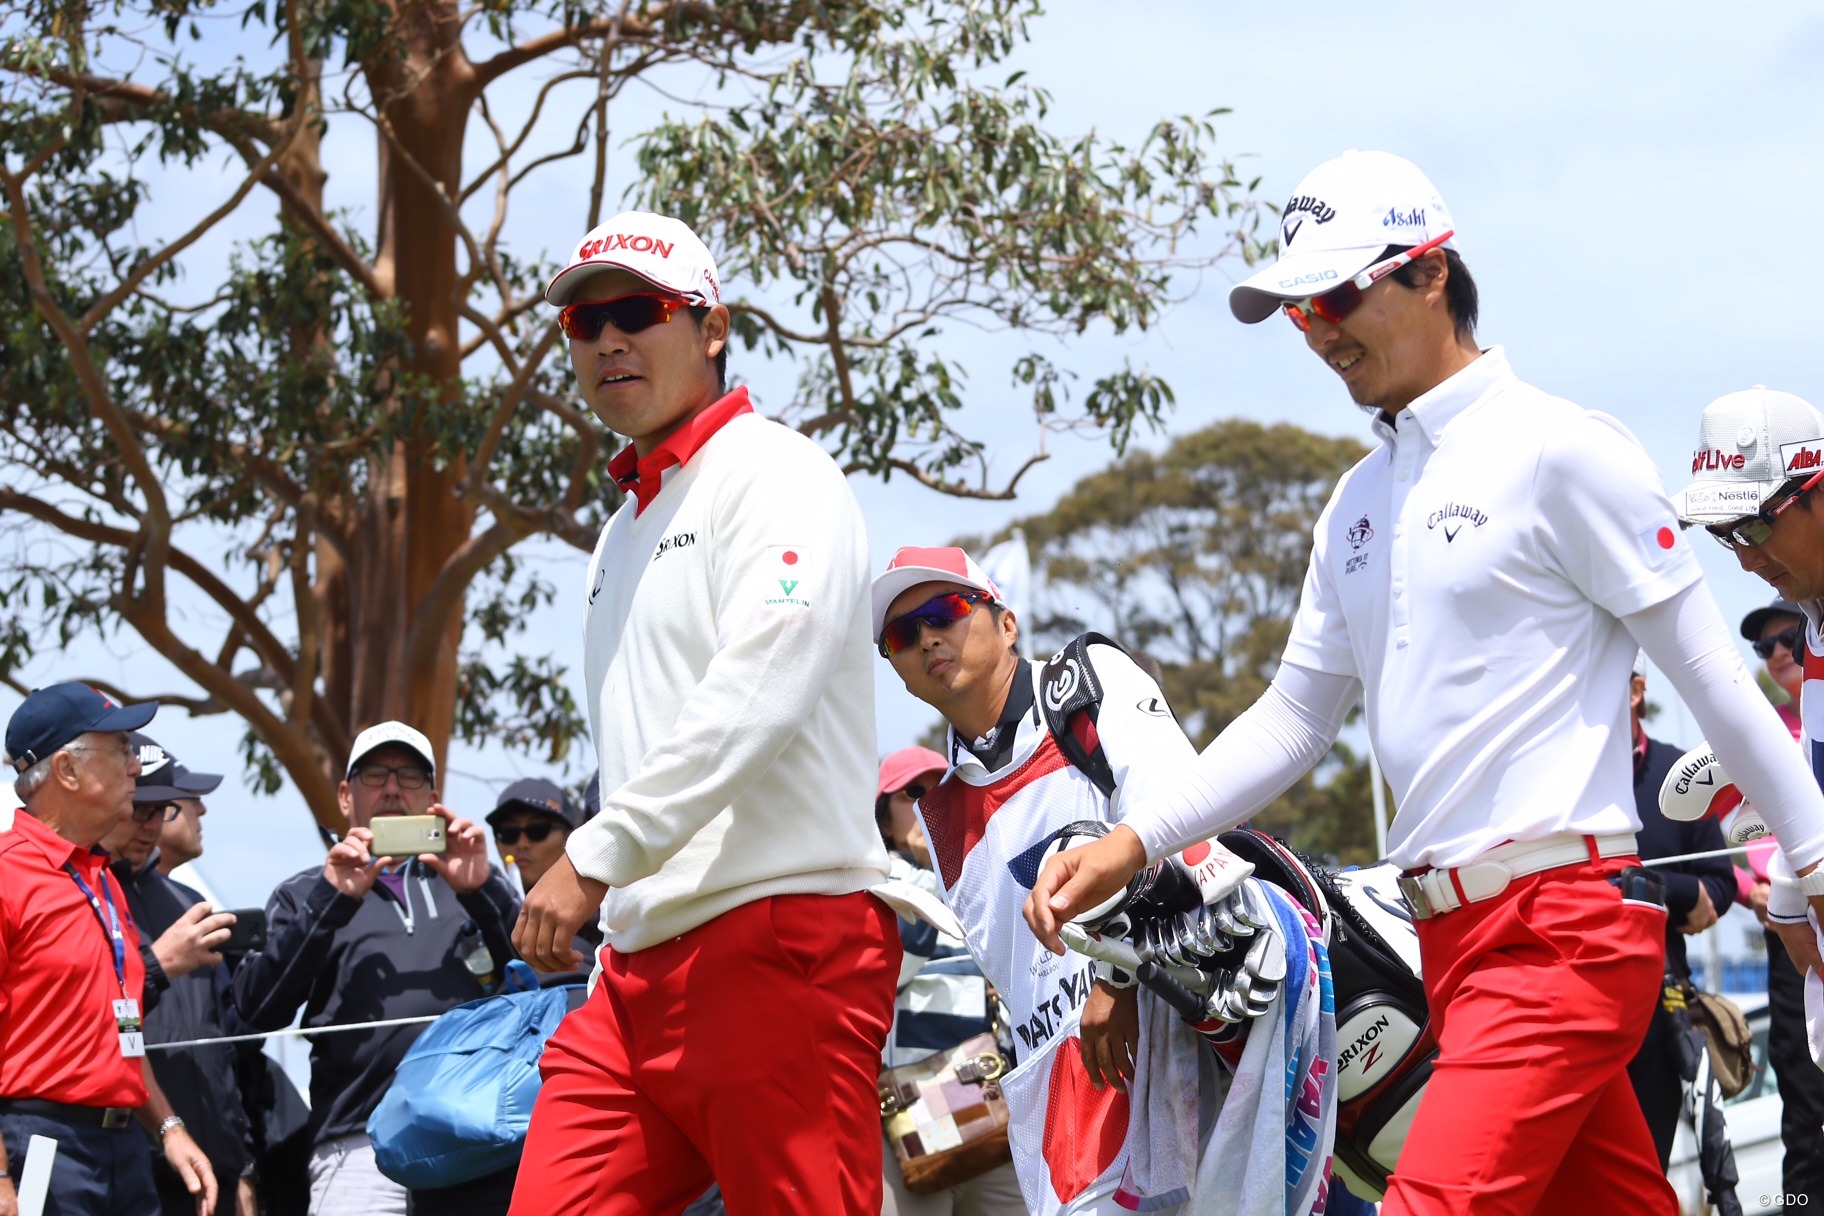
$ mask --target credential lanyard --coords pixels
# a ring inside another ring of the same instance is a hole
[[[104,875],[99,878],[102,897],[98,898],[71,862],[65,861],[63,868],[73,880],[88,902],[92,912],[111,945],[113,962],[118,984],[124,998],[125,994],[125,941],[118,912]],[[106,903],[106,914],[104,919],[103,899]]]

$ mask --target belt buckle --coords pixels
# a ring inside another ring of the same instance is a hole
[[[1412,875],[1402,874],[1397,880],[1399,889],[1413,915],[1416,920],[1426,920],[1431,918],[1435,913],[1421,883],[1417,877]]]
[[[128,1108],[107,1107],[102,1110],[101,1126],[105,1129],[118,1129],[126,1127],[131,1123],[132,1111]]]

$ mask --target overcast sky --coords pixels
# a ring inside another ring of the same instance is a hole
[[[1816,322],[1803,300],[1824,254],[1818,215],[1824,180],[1817,116],[1823,109],[1824,16],[1808,4],[1484,5],[1313,3],[1294,7],[1163,2],[1130,7],[1056,2],[1017,61],[1054,96],[1053,129],[1137,138],[1161,115],[1233,108],[1219,123],[1220,145],[1264,178],[1263,196],[1279,202],[1312,166],[1352,146],[1408,155],[1433,178],[1454,216],[1462,251],[1483,292],[1482,344],[1504,344],[1519,375],[1548,390],[1617,416],[1639,436],[1672,487],[1685,481],[1699,412],[1713,396],[1759,383],[1818,400]],[[1225,290],[1237,271],[1212,274],[1150,334],[1118,340],[1094,332],[1064,356],[1087,375],[1127,357],[1164,375],[1178,391],[1173,434],[1236,415],[1368,438],[1365,422],[1331,374],[1280,321],[1245,328],[1229,318]],[[229,906],[260,903],[276,880],[322,858],[298,798],[252,798],[239,777],[237,724],[166,712],[154,730],[191,767],[231,773],[211,803],[204,870]],[[906,483],[858,483],[877,569],[896,546],[985,532],[1040,509],[1111,456],[1103,443],[1062,439],[1009,505],[952,501]],[[1013,469],[1032,449],[1031,417],[997,374],[972,379],[967,424],[995,445],[997,470]],[[505,781],[545,771],[535,762],[456,750],[444,791],[453,807],[479,816]],[[554,551],[544,567],[565,596],[538,641],[580,672],[577,597],[584,557]],[[71,675],[64,662],[147,689],[154,668],[127,641],[42,660],[30,674],[39,683]],[[912,742],[933,719],[882,667],[877,693],[881,750]],[[1725,612],[1732,620],[1770,595],[1717,545],[1696,546]],[[551,189],[519,220],[559,249],[580,234],[583,203]],[[332,195],[359,209],[371,205],[372,161],[357,147],[329,165]],[[787,377],[740,363],[764,410],[784,406]],[[1673,711],[1660,733],[1693,744],[1690,720]],[[618,134],[628,134],[646,104],[637,100],[619,112]],[[977,351],[991,340],[957,336],[958,350]]]

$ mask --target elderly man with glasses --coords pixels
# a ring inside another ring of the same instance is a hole
[[[401,722],[385,722],[361,732],[354,743],[338,796],[351,829],[330,851],[323,867],[306,870],[283,883],[267,903],[268,944],[239,967],[235,977],[235,1000],[245,1019],[261,1030],[283,1029],[302,1005],[305,1027],[318,1027],[438,1014],[487,993],[513,953],[510,937],[519,902],[506,878],[489,863],[483,828],[450,812],[439,801],[432,747],[423,734]],[[311,1216],[407,1216],[408,1192],[378,1171],[365,1126],[422,1025],[317,1036],[311,1053]],[[409,858],[375,857],[371,824],[379,816],[434,815],[446,820],[447,852]]]
[[[7,724],[5,747],[23,810],[0,840],[0,1183],[0,1216],[19,1213],[18,1185],[33,1136],[57,1142],[46,1211],[91,1216],[145,1216],[159,1207],[144,1136],[129,1125],[134,1116],[153,1134],[199,1216],[213,1212],[218,1184],[210,1163],[166,1099],[146,1060],[143,1014],[145,979],[138,926],[98,844],[132,816],[141,758],[126,736],[153,718],[155,705],[120,706],[88,685],[66,682],[32,692]]]
[[[1693,482],[1674,498],[1682,522],[1703,528],[1732,551],[1742,569],[1765,580],[1781,598],[1745,616],[1740,630],[1791,702],[1780,708],[1820,783],[1824,785],[1824,636],[1824,502],[1824,416],[1800,397],[1758,387],[1722,396],[1705,408],[1692,464]],[[1749,860],[1771,880],[1771,888],[1750,887],[1750,899],[1768,928],[1770,1032],[1768,1044],[1782,1099],[1783,1187],[1788,1208],[1824,1201],[1824,1082],[1811,1060],[1806,1038],[1803,987],[1804,961],[1787,967],[1794,933],[1808,938],[1806,895],[1776,853],[1765,857],[1753,849]]]

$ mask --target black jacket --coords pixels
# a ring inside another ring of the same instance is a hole
[[[1646,859],[1727,848],[1720,825],[1712,818],[1696,822],[1677,822],[1666,819],[1659,809],[1658,794],[1666,775],[1683,753],[1680,748],[1649,738],[1645,761],[1636,760],[1634,785],[1637,811],[1643,826],[1637,838],[1640,858]],[[1668,972],[1687,979],[1689,975],[1685,935],[1678,931],[1697,903],[1700,882],[1707,889],[1719,918],[1733,904],[1736,890],[1734,867],[1726,856],[1697,861],[1652,867],[1665,881],[1668,918],[1666,964]]]
[[[262,953],[248,957],[236,971],[234,992],[241,1015],[259,1030],[283,1029],[303,1004],[305,1027],[341,1025],[441,1013],[490,991],[464,961],[481,944],[492,957],[496,981],[514,954],[510,939],[520,901],[497,869],[478,890],[459,897],[440,876],[414,859],[402,867],[409,906],[405,907],[381,881],[360,901],[340,893],[313,867],[277,887],[267,906],[267,943]],[[319,1035],[312,1039],[310,1140],[313,1144],[363,1130],[422,1025]]]
[[[230,1203],[234,1184],[247,1163],[248,1127],[241,1095],[241,1056],[231,1044],[148,1052],[156,1079],[199,1147],[205,1152]],[[150,1000],[143,1020],[146,1043],[153,1044],[228,1036],[242,1029],[230,1010],[230,976],[224,963],[171,979],[157,971],[163,991],[155,1005]],[[136,873],[124,859],[112,866],[146,948],[193,906],[206,901],[198,892],[158,872],[155,855]],[[147,992],[154,990],[149,967]]]

